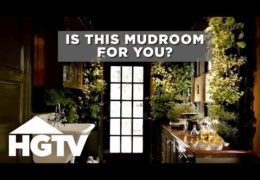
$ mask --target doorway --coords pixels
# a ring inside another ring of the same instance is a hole
[[[149,161],[149,124],[148,120],[149,104],[149,95],[150,90],[149,81],[150,73],[149,64],[143,63],[110,63],[105,65],[104,69],[107,86],[105,100],[105,107],[104,130],[103,129],[104,135],[104,160],[110,163],[116,163],[133,162],[131,163],[145,162]]]

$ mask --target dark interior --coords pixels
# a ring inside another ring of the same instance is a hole
[[[164,16],[157,20],[157,15],[131,16],[125,17],[123,21],[119,18],[120,14],[107,14],[103,16],[83,15],[51,15],[43,16],[39,14],[34,16],[4,16],[0,18],[0,55],[0,136],[2,143],[0,154],[0,162],[7,163],[34,163],[32,157],[11,157],[7,156],[8,144],[7,134],[33,117],[34,115],[53,112],[56,106],[46,106],[46,93],[49,89],[66,90],[65,95],[80,103],[78,97],[85,95],[82,89],[83,75],[83,68],[88,65],[82,63],[61,63],[57,61],[58,52],[57,47],[57,31],[167,31],[203,31],[208,25],[207,18],[203,16]],[[142,117],[143,123],[143,135],[130,136],[137,139],[141,137],[143,144],[143,153],[109,153],[110,137],[110,98],[111,93],[109,87],[100,97],[103,104],[97,118],[87,120],[79,119],[80,123],[94,123],[95,127],[89,136],[81,156],[76,158],[76,163],[85,165],[91,156],[101,164],[117,164],[124,163],[137,164],[194,163],[251,163],[260,162],[260,146],[259,142],[260,134],[260,103],[259,91],[260,55],[259,51],[260,27],[260,17],[235,17],[236,21],[244,23],[245,41],[247,45],[246,49],[241,50],[241,54],[247,57],[248,61],[239,71],[242,78],[240,88],[246,89],[240,100],[229,109],[239,111],[239,120],[238,131],[242,133],[234,140],[230,140],[232,146],[225,151],[202,151],[194,158],[193,152],[189,152],[189,148],[181,143],[185,141],[183,135],[171,128],[167,119],[153,119],[151,115],[150,98],[153,92],[153,88],[151,72],[152,63],[103,63],[104,73],[103,79],[108,83],[107,87],[114,83],[110,79],[110,67],[115,66],[122,67],[127,66],[133,68],[142,66],[144,70],[143,90],[144,94],[143,103],[143,113]],[[195,91],[195,78],[204,76],[209,70],[209,64],[204,62],[192,62],[187,65],[193,65],[194,74],[191,78],[191,94]],[[82,77],[73,78],[73,83],[69,85],[64,84],[64,66],[76,71]],[[203,100],[195,102],[193,95],[190,95],[190,99],[204,116],[208,117],[208,102]],[[81,109],[76,112],[81,116],[90,112]],[[189,131],[191,131],[194,124],[189,124]],[[130,85],[135,85],[135,82],[131,81]],[[127,119],[121,114],[120,118]],[[121,84],[128,84],[120,80]],[[131,102],[135,101],[132,97]],[[208,155],[212,158],[207,159]]]

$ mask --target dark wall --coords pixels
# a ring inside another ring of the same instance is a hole
[[[17,157],[8,157],[8,134],[13,130],[31,118],[31,101],[30,103],[31,95],[31,61],[32,35],[32,24],[30,18],[18,17],[0,17],[0,89],[0,162],[4,162],[7,163],[27,161],[28,159],[19,158],[19,154]]]
[[[241,89],[245,92],[241,99],[238,107],[240,114],[239,129],[240,135],[238,144],[238,148],[243,149],[253,149],[253,139],[255,131],[254,125],[255,121],[254,113],[253,108],[253,102],[254,98],[253,94],[254,80],[255,82],[254,74],[256,70],[256,34],[255,17],[244,17],[242,18],[238,17],[236,22],[241,22],[245,24],[244,32],[245,34],[245,40],[247,45],[245,49],[241,51],[241,55],[246,56],[247,60],[246,64],[241,68],[241,75],[243,78],[241,84]]]

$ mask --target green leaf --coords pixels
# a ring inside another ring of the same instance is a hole
[[[244,33],[242,31],[239,35],[238,39],[242,39],[244,37]]]
[[[240,48],[245,48],[246,47],[246,43],[242,41],[238,41],[240,42],[237,42],[237,46]]]
[[[210,26],[208,27],[203,31],[206,33],[210,32],[212,29]]]
[[[232,17],[227,17],[225,21],[225,24],[228,25],[233,25],[235,23],[235,19]]]

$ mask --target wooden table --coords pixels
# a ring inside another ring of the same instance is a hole
[[[216,144],[204,143],[197,137],[192,136],[183,130],[175,129],[170,127],[166,125],[162,125],[161,148],[161,159],[162,163],[236,163],[240,162],[240,156],[246,154],[250,153],[250,151],[243,151],[233,150],[223,146],[223,144]]]

